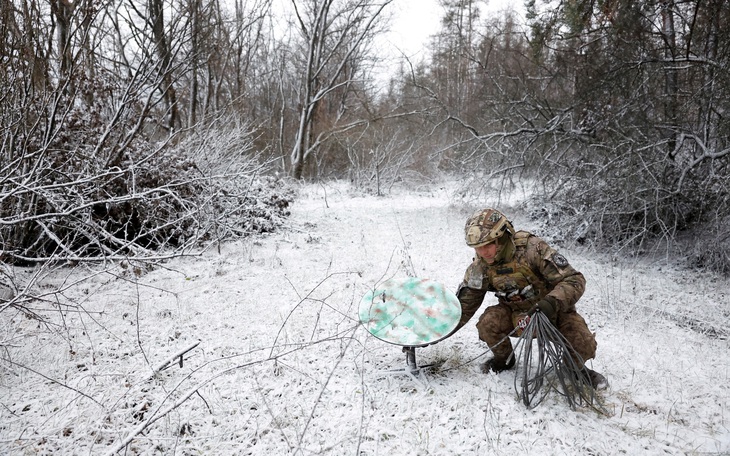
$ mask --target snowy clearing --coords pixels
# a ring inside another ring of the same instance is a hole
[[[612,387],[600,395],[609,417],[585,407],[574,411],[556,394],[531,411],[516,397],[513,372],[484,376],[478,366],[487,358],[473,321],[451,338],[418,351],[419,362],[443,362],[441,369],[418,378],[383,373],[406,364],[400,348],[373,338],[356,321],[360,297],[386,278],[412,275],[437,280],[455,289],[473,255],[463,242],[463,223],[473,209],[498,204],[487,195],[469,203],[458,200],[448,184],[426,190],[394,190],[388,197],[362,196],[343,184],[302,186],[287,226],[274,235],[227,244],[200,257],[180,258],[150,269],[120,263],[93,270],[82,267],[53,272],[39,285],[38,293],[50,292],[62,284],[62,292],[49,294],[33,308],[46,322],[6,310],[0,316],[2,355],[0,385],[0,454],[105,454],[127,447],[119,454],[354,455],[460,455],[481,454],[641,455],[730,454],[730,344],[725,324],[730,316],[728,279],[642,262],[621,262],[568,249],[560,250],[587,278],[587,291],[577,307],[599,339],[598,354],[590,367],[607,375]],[[534,228],[513,206],[500,205],[519,230]],[[173,355],[191,347],[181,367]],[[154,369],[169,359],[171,365],[155,375]],[[484,306],[497,300],[489,295]]]

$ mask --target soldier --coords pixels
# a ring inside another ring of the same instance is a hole
[[[575,305],[585,290],[585,277],[570,265],[566,258],[537,236],[525,231],[515,231],[510,221],[500,212],[494,209],[485,209],[477,212],[466,221],[465,232],[466,244],[475,249],[476,256],[466,272],[464,279],[457,292],[462,309],[462,317],[457,329],[465,325],[481,305],[487,292],[495,292],[499,301],[497,305],[489,306],[480,317],[477,326],[480,339],[488,344],[494,357],[486,361],[483,367],[485,373],[492,371],[496,373],[513,368],[515,363],[512,344],[508,336],[525,317],[539,311],[543,313],[572,346],[575,352],[573,357],[579,366],[595,356],[597,344],[585,321],[576,311]],[[608,385],[607,378],[592,370],[586,369],[591,385],[596,389],[605,389]]]

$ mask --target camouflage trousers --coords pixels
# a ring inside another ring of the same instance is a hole
[[[512,317],[513,311],[507,305],[499,304],[487,308],[480,317],[477,326],[480,339],[487,343],[497,360],[506,360],[513,352],[512,343],[507,335],[515,328]],[[577,312],[558,313],[557,322],[557,329],[570,344],[581,359],[574,358],[577,363],[582,366],[581,360],[584,362],[595,357],[597,345],[594,334],[589,330],[585,321]]]

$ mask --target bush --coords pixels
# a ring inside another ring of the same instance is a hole
[[[232,237],[273,231],[287,215],[292,193],[284,182],[264,175],[267,169],[253,151],[250,130],[243,128],[226,130],[212,126],[190,140],[184,140],[173,146],[169,140],[154,142],[141,136],[118,152],[117,166],[109,166],[110,154],[99,154],[92,138],[102,134],[103,123],[78,121],[82,114],[72,110],[66,118],[63,133],[39,150],[26,150],[18,147],[0,183],[0,240],[3,246],[0,261],[22,264],[51,260],[107,259],[158,255],[161,250],[188,250],[212,240],[218,241]],[[24,143],[39,145],[41,141],[33,140]],[[41,131],[30,132],[39,137]]]
[[[730,155],[720,155],[699,161],[687,152],[688,158],[670,160],[664,156],[659,145],[641,148],[627,144],[610,148],[604,146],[576,148],[573,155],[557,165],[543,165],[543,191],[526,205],[532,217],[544,223],[544,231],[553,237],[571,242],[622,251],[624,255],[640,255],[655,252],[670,253],[677,258],[688,259],[692,266],[699,266],[726,273],[730,272],[730,234],[727,214],[730,210],[730,187],[726,176]]]

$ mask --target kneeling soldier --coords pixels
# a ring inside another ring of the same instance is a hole
[[[478,320],[477,327],[480,339],[488,344],[494,356],[484,364],[484,372],[499,372],[512,368],[515,363],[512,344],[508,336],[526,316],[538,311],[542,312],[566,339],[575,351],[574,359],[581,368],[584,362],[595,357],[597,345],[594,334],[590,332],[583,317],[576,312],[575,305],[585,290],[585,277],[572,267],[564,257],[540,238],[526,231],[515,231],[510,221],[500,212],[494,209],[483,209],[468,219],[465,228],[466,244],[475,249],[476,256],[467,271],[457,293],[462,309],[462,317],[457,329],[465,325],[481,305],[487,292],[494,292],[499,300],[498,304],[488,307]],[[603,389],[609,386],[605,376],[586,368],[591,385],[596,389]]]

